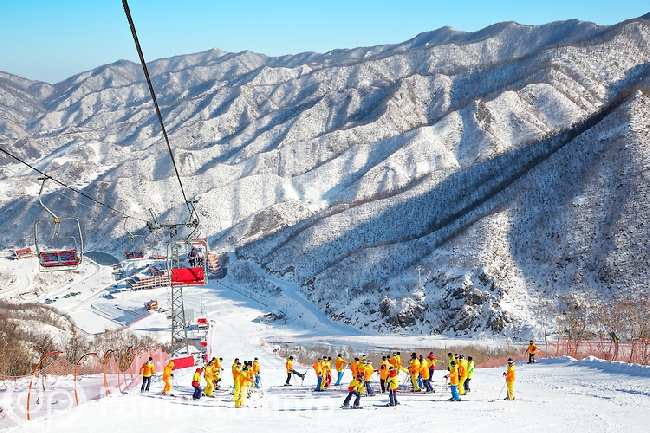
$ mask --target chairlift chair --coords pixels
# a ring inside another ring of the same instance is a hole
[[[206,239],[187,239],[182,241],[177,241],[177,246],[185,248],[185,253],[186,261],[179,260],[179,266],[174,267],[170,258],[168,261],[171,277],[171,286],[185,286],[204,285],[208,283],[207,261],[208,245]],[[170,244],[168,255],[168,259],[172,256]],[[197,255],[192,255],[194,251]],[[179,252],[182,251],[179,247]]]
[[[131,233],[126,227],[127,221],[129,217],[125,217],[124,222],[124,229],[128,234],[124,240],[123,251],[124,258],[128,260],[133,259],[140,259],[144,258],[144,252],[143,248],[144,242],[144,237],[141,235]]]
[[[60,218],[55,215],[48,207],[44,205],[41,199],[44,186],[48,178],[42,178],[38,180],[43,180],[39,194],[39,203],[53,217],[50,219],[45,219],[37,220],[34,225],[34,241],[41,270],[69,270],[76,269],[82,261],[83,255],[83,238],[79,221],[76,217]]]

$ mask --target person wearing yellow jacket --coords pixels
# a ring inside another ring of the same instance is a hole
[[[468,355],[467,362],[468,360],[467,373],[467,379],[464,384],[465,392],[465,393],[469,393],[471,391],[470,388],[469,384],[472,379],[473,379],[474,375],[474,366],[475,364],[472,357]]]
[[[515,371],[515,365],[513,360],[510,357],[507,362],[507,370],[503,374],[505,377],[507,389],[507,395],[505,400],[515,400],[514,393]]]
[[[323,390],[323,365],[322,360],[318,359],[317,359],[312,366],[314,370],[317,377],[317,385],[315,389],[313,390],[319,392]]]
[[[338,374],[337,380],[335,384],[335,386],[339,386],[341,385],[341,381],[343,377],[345,367],[349,364],[348,362],[343,359],[341,354],[338,354],[338,355],[335,361],[335,368]]]
[[[214,385],[214,368],[212,363],[208,363],[204,369],[204,378],[206,382],[206,386],[203,392],[204,395],[208,397],[213,397]]]
[[[151,384],[151,376],[156,374],[155,366],[154,366],[152,357],[149,357],[147,361],[142,365],[139,372],[142,374],[143,380],[141,388],[141,392],[149,392],[150,382]]]
[[[238,382],[236,387],[238,391],[235,397],[235,407],[243,407],[247,399],[249,383],[252,383],[252,380],[248,373],[248,366],[244,366],[240,373],[238,377]]]
[[[252,365],[252,369],[254,376],[254,380],[255,380],[254,384],[255,388],[259,388],[260,380],[261,380],[261,376],[260,374],[261,370],[258,358],[256,357],[255,357]]]
[[[367,391],[367,395],[369,396],[373,396],[374,394],[373,389],[372,391],[370,380],[371,382],[371,377],[375,370],[374,369],[370,360],[368,360],[364,365],[363,373],[364,377],[364,384]]]
[[[287,378],[286,382],[284,386],[291,386],[290,382],[292,377],[292,373],[298,376],[303,380],[304,380],[305,374],[302,374],[293,369],[293,361],[294,359],[292,355],[288,357],[285,365],[287,374]]]
[[[459,394],[464,396],[465,392],[465,383],[467,379],[468,375],[468,363],[465,359],[463,355],[459,355],[459,360],[458,370],[459,376]]]
[[[427,362],[429,365],[429,372],[430,380],[433,380],[433,376],[435,372],[435,364],[443,362],[444,361],[438,360],[436,359],[432,351],[430,353],[427,358]]]
[[[420,363],[415,353],[413,353],[409,364],[408,371],[409,375],[410,375],[413,387],[413,392],[417,392],[422,391],[418,385],[418,377],[420,373]]]
[[[361,395],[365,393],[365,390],[363,376],[360,374],[352,380],[348,387],[348,395],[344,401],[343,408],[349,408],[352,396],[356,397],[352,407],[354,409],[360,408],[360,401]]]
[[[167,395],[171,395],[172,386],[171,379],[174,375],[173,374],[174,361],[170,360],[165,368],[164,367],[162,378],[163,382],[165,383],[163,391],[163,394]]]
[[[389,391],[389,406],[395,406],[399,404],[397,400],[397,393],[399,386],[399,382],[397,374],[397,370],[391,367],[389,371],[388,377],[386,381],[386,385]]]
[[[242,370],[241,363],[238,359],[232,367],[233,381],[234,381],[233,390],[233,399],[236,401],[240,399],[241,389],[241,376],[243,375]]]
[[[197,368],[194,374],[192,379],[192,383],[191,383],[194,388],[193,398],[194,400],[198,400],[201,398],[202,390],[200,385],[202,369],[201,368]]]
[[[213,364],[214,368],[213,368],[215,380],[214,388],[219,390],[220,386],[219,383],[221,380],[221,376],[222,368],[221,363],[223,360],[223,358],[214,358],[213,360]]]
[[[448,400],[453,401],[460,401],[460,395],[459,397],[458,387],[459,381],[458,372],[455,360],[450,362],[449,367],[449,373],[443,378],[448,378],[452,397]]]

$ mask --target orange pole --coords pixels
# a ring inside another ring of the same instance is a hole
[[[110,393],[109,387],[106,374],[106,368],[108,361],[108,356],[115,352],[113,349],[108,349],[105,353],[103,360],[104,368],[103,370],[105,391],[107,397]]]
[[[32,374],[32,379],[31,377],[29,388],[27,400],[26,407],[27,420],[30,420],[30,404],[31,390],[33,385],[33,381],[35,377],[37,371],[40,367],[41,363],[48,357],[58,355],[64,353],[60,351],[56,351],[48,354],[42,357],[35,367]]]
[[[92,352],[94,353],[88,353],[83,355],[78,361],[75,367],[74,378],[74,390],[75,398],[77,405],[79,405],[77,389],[77,380],[78,370],[80,366],[80,364],[84,357],[89,356],[96,356],[97,358],[97,353]]]

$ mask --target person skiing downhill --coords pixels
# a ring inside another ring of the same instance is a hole
[[[507,370],[503,374],[505,377],[507,389],[507,397],[503,400],[515,400],[514,393],[515,371],[515,365],[513,360],[510,357],[507,361]]]
[[[143,380],[141,388],[141,392],[149,392],[149,389],[151,380],[151,376],[156,374],[155,367],[152,360],[154,358],[150,357],[141,367],[139,371],[142,374]]]

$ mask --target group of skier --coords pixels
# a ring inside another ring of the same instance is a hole
[[[332,357],[325,356],[315,361],[312,366],[317,377],[316,392],[323,391],[332,386],[332,369],[337,371],[337,379],[333,386],[341,386],[345,370],[349,368],[353,378],[347,387],[348,393],[341,407],[348,408],[359,408],[361,396],[372,396],[376,394],[371,385],[371,379],[374,373],[378,376],[380,388],[377,392],[390,394],[387,406],[399,405],[397,394],[399,387],[399,372],[405,372],[410,378],[410,392],[435,393],[431,383],[437,364],[444,361],[437,360],[432,352],[425,356],[412,352],[407,366],[403,365],[400,352],[396,351],[389,355],[382,356],[382,360],[375,370],[371,360],[362,355],[350,362],[345,360],[340,353],[332,364]],[[460,401],[460,396],[471,392],[470,383],[474,376],[474,362],[471,356],[448,353],[446,378],[451,394],[450,401]],[[236,407],[243,407],[249,394],[249,387],[259,388],[261,380],[259,358],[243,363],[236,357],[231,368],[233,379],[233,397]],[[214,390],[220,388],[223,358],[213,357],[203,368],[197,367],[191,381],[194,388],[193,399],[199,400],[202,396],[213,397]],[[509,357],[505,375],[507,391],[506,400],[514,400],[515,365],[513,360]],[[151,378],[156,372],[151,358],[143,364],[140,372],[143,377],[141,392],[148,392]],[[169,361],[163,372],[162,378],[165,385],[162,394],[171,395],[174,361]],[[285,386],[291,386],[293,374],[304,380],[306,373],[297,372],[293,366],[294,356],[289,356],[285,364],[287,376]],[[532,339],[526,351],[529,357],[528,363],[533,363],[537,348]],[[201,387],[202,378],[206,384],[205,388]]]

